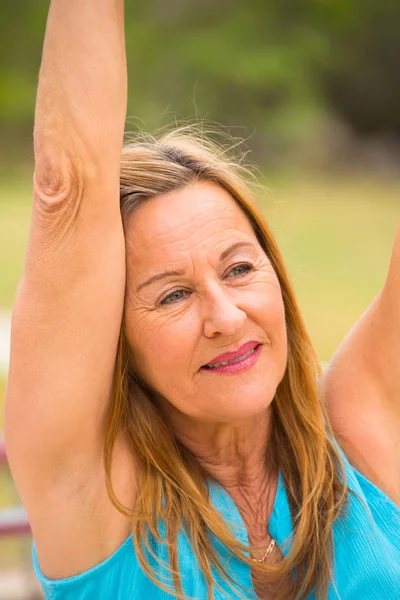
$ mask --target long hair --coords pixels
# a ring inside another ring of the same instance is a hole
[[[218,573],[240,598],[242,593],[217,551],[211,536],[218,538],[233,555],[264,573],[264,577],[273,583],[289,575],[293,577],[293,589],[282,600],[306,598],[313,590],[318,600],[325,600],[332,577],[333,549],[333,523],[347,505],[348,492],[343,464],[335,444],[318,381],[322,379],[321,367],[308,335],[280,251],[264,218],[254,202],[247,170],[230,152],[231,147],[214,141],[197,126],[190,125],[154,136],[141,134],[123,147],[120,174],[120,203],[123,222],[144,202],[157,196],[199,181],[214,182],[229,192],[247,217],[261,246],[271,262],[280,283],[285,311],[288,345],[287,368],[272,401],[272,432],[269,451],[282,472],[292,516],[293,528],[290,551],[278,565],[255,564],[249,557],[249,549],[240,542],[210,501],[207,484],[210,479],[193,454],[176,439],[172,429],[152,400],[151,392],[135,372],[134,363],[122,324],[116,360],[114,395],[110,407],[105,435],[104,460],[107,488],[113,505],[131,520],[135,550],[141,567],[152,581],[181,600],[185,599],[178,563],[178,533],[183,527],[208,586],[208,598],[213,599],[214,572]],[[114,493],[111,482],[111,459],[116,438],[123,431],[137,462],[137,499],[133,508],[123,506]],[[167,545],[170,580],[157,575],[157,559],[153,540]],[[160,520],[165,523],[164,535],[160,534]]]

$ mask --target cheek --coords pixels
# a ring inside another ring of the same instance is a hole
[[[143,313],[141,317],[136,313],[135,317],[126,318],[126,328],[127,338],[133,354],[134,365],[138,372],[149,385],[153,385],[156,389],[169,385],[177,379],[176,373],[184,374],[190,372],[191,360],[194,352],[197,327],[189,311],[184,312],[177,310],[166,315],[154,312]]]
[[[277,352],[276,359],[278,368],[281,376],[283,376],[287,362],[287,333],[285,309],[282,297],[280,297],[275,303],[272,315],[271,332],[272,330],[272,346],[274,346]]]
[[[247,308],[248,316],[258,322],[266,331],[270,330],[278,330],[285,326],[285,310],[280,287],[277,278],[269,276],[259,280],[253,285],[247,300]]]
[[[286,331],[286,320],[285,309],[282,297],[279,295],[270,306],[270,312],[271,322],[276,329],[282,331]]]
[[[276,360],[282,365],[286,363],[287,355],[287,334],[285,308],[279,284],[277,281],[276,284],[269,284],[262,294],[260,294],[259,302],[257,312],[257,317],[254,313],[254,318],[268,336],[272,347],[276,354]]]

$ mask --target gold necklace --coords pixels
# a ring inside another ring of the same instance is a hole
[[[265,554],[261,559],[256,559],[254,558],[250,559],[254,562],[259,563],[263,563],[266,559],[272,552],[276,544],[276,541],[272,538],[270,543]]]

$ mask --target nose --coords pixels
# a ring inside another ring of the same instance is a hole
[[[204,321],[204,335],[207,337],[213,337],[217,334],[233,335],[241,329],[245,322],[247,317],[246,313],[235,304],[225,291],[216,285],[212,290],[207,290],[207,297],[204,301],[203,317]]]

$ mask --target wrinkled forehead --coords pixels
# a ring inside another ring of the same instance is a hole
[[[224,249],[224,245],[238,241],[252,241],[258,246],[256,237],[247,217],[228,192],[216,184],[200,182],[157,197],[143,203],[129,219],[126,228],[126,239],[128,262],[139,268],[142,263],[147,267],[151,262],[160,263],[179,261],[189,252],[196,255],[202,255],[216,253]]]

